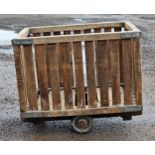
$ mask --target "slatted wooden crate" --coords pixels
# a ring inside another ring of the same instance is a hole
[[[104,23],[92,23],[79,25],[34,27],[26,28],[22,30],[16,38],[11,41],[13,45],[17,77],[21,114],[22,118],[49,118],[68,117],[84,115],[99,116],[114,116],[137,115],[142,113],[142,87],[140,55],[140,39],[141,33],[134,25],[129,22],[106,22]]]

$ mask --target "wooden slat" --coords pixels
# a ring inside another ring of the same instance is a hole
[[[62,68],[62,62],[61,64],[62,60],[62,56],[61,51],[62,53],[61,46],[60,47],[58,42],[57,46],[59,46],[59,69],[60,81],[60,85],[63,86],[63,81]],[[62,34],[58,31],[54,32],[53,31],[53,35],[58,35]]]
[[[51,111],[39,112],[31,112],[21,113],[22,117],[25,118],[37,118],[48,117],[46,118],[55,117],[60,117],[71,116],[88,115],[94,115],[95,118],[95,115],[100,115],[113,114],[113,116],[120,116],[118,115],[123,113],[125,114],[130,112],[135,114],[136,112],[141,113],[142,111],[142,107],[141,105],[135,106],[136,105],[131,106],[131,105],[129,106],[123,106],[105,107],[97,108],[93,108],[85,109],[87,108],[82,109],[60,110]]]
[[[94,31],[96,33],[100,33],[101,32],[101,28],[95,28]]]
[[[39,37],[40,35],[40,33],[33,33],[34,38],[35,37]]]
[[[124,22],[122,21],[115,22],[117,21],[113,22],[109,22],[95,23],[80,24],[76,25],[78,24],[74,25],[61,25],[51,26],[35,27],[31,27],[30,29],[32,33],[41,32],[59,31],[75,30],[91,29],[93,28],[104,27],[106,28],[111,27],[119,27],[123,26]]]
[[[107,51],[108,55],[108,79],[110,84],[111,82],[112,78],[111,80],[112,76],[112,73],[111,66],[112,68],[111,63],[111,53],[110,55],[111,50],[110,52],[109,40],[107,40],[107,49],[108,53]],[[106,28],[105,27],[104,32],[111,32],[111,28]]]
[[[114,32],[121,32],[121,27],[115,27],[114,30]]]
[[[75,68],[74,68],[74,61],[73,60],[74,59],[74,56],[72,55],[72,59],[71,59],[71,62],[70,62],[72,66],[72,75],[74,75],[72,76],[72,85],[75,86]],[[71,34],[71,31],[64,31],[64,35],[67,35],[68,34],[68,35]],[[73,43],[71,42],[69,43],[72,49],[73,49]],[[73,54],[73,53],[72,53]]]
[[[136,104],[141,105],[142,103],[142,80],[141,65],[141,60],[140,45],[140,38],[136,38],[138,39],[135,39],[135,46],[134,44],[135,48],[134,51],[134,55],[135,61],[134,59],[135,69],[135,79],[136,95]]]
[[[28,37],[29,33],[30,33],[30,29],[28,28],[24,28],[24,29],[20,31],[16,38],[24,38]]]
[[[88,91],[88,103],[89,107],[95,107],[97,106],[96,101],[96,91],[95,76],[95,71],[94,52],[93,41],[87,41],[89,42],[85,42],[85,46],[86,58],[87,71],[87,75]]]
[[[124,25],[127,30],[132,31],[139,31],[140,33],[140,31],[136,26],[131,23],[132,22],[127,21],[127,23],[126,21]]]
[[[127,39],[122,41],[123,57],[123,72],[124,88],[124,103],[127,104],[132,104],[132,76],[133,78],[132,73],[132,59],[133,49],[131,41],[131,39]]]
[[[54,43],[58,43],[62,42],[60,43],[67,42],[77,42],[83,40],[81,41],[103,40],[111,40],[122,39],[131,38],[140,37],[141,33],[139,32],[135,32],[129,31],[127,32],[116,32],[104,33],[104,35],[101,33],[88,33],[76,35],[73,34],[69,35],[59,35],[51,36],[35,37],[29,37],[28,39],[26,38],[27,39],[22,39],[22,42],[28,41],[29,38],[29,41],[33,41],[33,44],[37,44]],[[13,39],[14,43],[18,44],[21,40],[19,39]]]
[[[28,97],[29,105],[30,110],[36,110],[38,109],[37,100],[37,94],[36,83],[35,78],[33,58],[32,47],[32,45],[25,45],[24,47],[23,45],[24,51],[24,55],[25,69],[26,85],[27,89],[27,93]]]
[[[72,67],[70,61],[71,63],[71,44],[69,43],[63,43],[59,44],[59,45],[61,49],[61,51],[62,57],[61,55],[62,61],[61,60],[62,65],[63,81],[64,85],[65,101],[65,105],[67,109],[69,109],[73,108],[72,95]]]
[[[119,56],[119,41],[117,40],[111,40],[110,42],[109,40],[110,50],[111,57],[112,73],[112,100],[114,101],[112,101],[114,105],[116,104],[120,104],[120,71]]]
[[[91,33],[91,29],[86,29],[85,28],[84,33]]]
[[[123,60],[123,55],[122,44],[122,40],[119,40],[119,44],[120,50],[119,54],[120,66],[120,81],[123,85],[124,81],[123,77],[124,73],[124,69]]]
[[[43,35],[46,36],[51,36],[51,33],[49,32],[44,32]]]
[[[58,35],[62,34],[58,31],[54,32],[53,31],[53,35]]]
[[[60,85],[59,68],[59,56],[58,45],[56,44],[48,44],[46,47],[47,58],[48,70],[49,68],[48,73],[49,80],[50,86],[50,87],[52,90],[53,107],[54,111],[55,110],[61,109],[61,105],[60,92]]]
[[[99,77],[100,77],[99,74],[99,70],[98,72],[99,66],[99,62],[98,61],[100,58],[100,53],[96,51],[95,55],[96,53],[96,81],[97,79],[96,84],[99,85],[100,85],[100,82]],[[94,30],[95,33],[100,33],[101,32],[101,28],[97,28],[95,29]],[[97,51],[97,43],[98,41],[93,42],[95,43],[95,47]]]
[[[38,82],[40,90],[41,100],[42,110],[47,110],[49,109],[48,96],[48,81],[47,70],[46,59],[46,55],[45,46],[43,45],[35,45],[35,49],[36,59],[37,68],[38,80],[40,82]]]
[[[81,42],[75,42],[74,44],[73,42],[74,54],[75,60],[75,64],[76,80],[76,87],[77,103],[77,107],[80,108],[86,107],[85,106],[85,99],[84,84],[83,66],[82,57],[82,51]]]
[[[97,64],[98,75],[98,79],[100,86],[100,94],[101,106],[107,106],[109,105],[108,92],[108,54],[107,45],[107,41],[97,41],[96,44],[96,54],[98,55],[97,60],[98,66]]]
[[[81,30],[76,30],[75,29],[74,34],[81,34]]]
[[[111,32],[111,27],[109,28],[104,28],[104,32]]]
[[[71,34],[71,31],[64,31],[64,35]]]
[[[25,112],[26,110],[27,98],[26,93],[25,80],[23,74],[22,70],[23,71],[22,63],[21,50],[20,46],[13,46],[14,51],[14,55],[16,70],[16,75],[17,81],[18,91],[20,104],[20,108],[21,112]]]

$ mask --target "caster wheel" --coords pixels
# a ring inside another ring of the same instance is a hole
[[[74,131],[78,133],[87,133],[91,130],[93,123],[93,118],[89,116],[77,116],[73,118],[71,123]]]

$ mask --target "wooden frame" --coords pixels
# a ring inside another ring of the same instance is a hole
[[[33,27],[25,28],[20,32],[16,38],[11,41],[14,49],[14,53],[16,69],[21,114],[22,118],[48,118],[63,117],[81,115],[104,115],[108,114],[117,115],[128,113],[132,115],[142,114],[142,88],[140,50],[140,42],[141,32],[131,22],[118,21],[120,22],[89,23],[87,24],[55,26]]]

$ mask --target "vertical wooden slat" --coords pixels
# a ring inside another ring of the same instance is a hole
[[[38,109],[37,100],[37,94],[36,83],[35,78],[33,58],[32,47],[32,45],[27,45],[23,46],[24,51],[24,55],[25,69],[26,85],[27,89],[27,93],[28,97],[29,105],[30,110],[36,110]]]
[[[120,58],[119,56],[120,64],[120,81],[122,85],[124,82],[123,76],[124,74],[123,59],[123,53],[122,44],[122,40],[119,40],[120,52],[119,51],[120,55],[119,53]]]
[[[82,108],[85,107],[85,99],[84,84],[83,68],[82,55],[82,51],[81,42],[75,42],[74,44],[73,42],[74,53],[75,61],[75,65],[76,81],[76,86],[77,102],[77,106],[78,108]]]
[[[71,31],[64,31],[64,35],[72,34],[71,33]]]
[[[58,31],[56,31],[52,33],[54,34],[52,35],[58,35],[62,34]]]
[[[21,112],[26,112],[27,97],[26,94],[25,80],[22,72],[23,71],[22,64],[21,49],[21,47],[19,46],[13,46],[14,51],[14,55],[16,70],[17,83],[18,89],[19,98],[20,104],[20,108]]]
[[[51,36],[51,33],[49,32],[43,32],[43,35],[46,36]]]
[[[48,71],[49,83],[52,91],[53,107],[54,110],[60,110],[61,108],[60,90],[60,85],[59,68],[59,56],[58,45],[56,44],[49,44],[46,46],[47,60],[48,63],[49,67],[48,65],[49,70]]]
[[[71,63],[71,44],[69,43],[60,43],[59,46],[60,44],[61,51],[62,57],[61,55],[62,61],[61,60],[62,65],[63,81],[64,85],[65,101],[65,105],[67,109],[69,109],[73,108],[72,95],[72,67],[70,61]]]
[[[97,52],[97,48],[98,44],[97,46],[97,41],[95,41],[95,46],[96,50],[95,48],[96,52],[95,55],[96,53],[96,72],[97,76],[96,74],[97,79],[96,77],[97,82],[96,80],[97,85],[100,85],[100,81],[99,77],[100,79],[99,73],[98,69],[99,71],[99,64],[98,60],[100,59],[100,52]],[[101,32],[101,28],[97,28],[93,30],[96,32],[94,33],[100,33]]]
[[[37,71],[40,91],[41,99],[42,110],[49,110],[48,92],[48,81],[47,70],[46,59],[46,55],[45,46],[40,44],[41,45],[35,45],[35,50],[37,65]]]
[[[112,98],[114,106],[116,104],[120,104],[120,71],[119,56],[119,41],[117,40],[111,40],[110,42],[109,40],[110,48],[111,59],[112,71]]]
[[[135,68],[135,81],[136,97],[136,103],[137,105],[141,105],[142,103],[142,81],[141,66],[141,60],[140,45],[140,38],[135,38],[135,41],[134,48],[135,46],[134,50],[134,54],[135,62],[134,60]]]
[[[86,57],[87,71],[87,75],[88,91],[88,101],[89,99],[88,103],[89,107],[95,107],[97,106],[96,101],[96,95],[97,97],[96,92],[95,77],[95,71],[94,56],[94,52],[93,41],[86,41],[85,44]]]
[[[121,32],[121,29],[123,28],[119,27],[115,27],[114,30],[116,32]]]
[[[61,53],[63,49],[61,51],[61,45],[60,47],[58,42],[59,50],[59,69],[60,81],[60,85],[62,88],[64,84],[63,83],[62,67],[62,62],[61,64],[62,58],[61,59],[62,55]],[[53,32],[53,35],[59,35],[62,33],[60,31],[57,31]]]
[[[108,92],[108,56],[107,45],[107,41],[97,41],[96,44],[96,54],[98,55],[97,60],[98,66],[97,64],[98,75],[98,79],[100,86],[100,92],[101,106],[107,106],[109,105]]]
[[[74,30],[74,34],[81,34],[81,30]]]
[[[112,80],[112,73],[111,66],[112,68],[111,61],[111,55],[110,51],[111,53],[110,49],[109,40],[107,40],[107,44],[108,58],[108,79],[110,84]],[[104,32],[111,32],[111,28],[104,28]]]
[[[91,33],[91,29],[86,29],[85,28],[84,33]]]
[[[101,32],[101,28],[95,28],[94,31],[96,33],[100,33]]]
[[[70,64],[71,62],[72,68],[72,76],[73,74],[72,79],[72,85],[75,86],[75,75],[74,62],[74,56],[72,52],[72,58]],[[71,34],[71,31],[64,31],[64,35],[66,35]],[[71,43],[70,47],[71,45],[72,51],[73,49],[73,43],[71,41],[70,45]]]
[[[34,38],[35,37],[39,37],[40,35],[40,33],[33,33]]]
[[[122,45],[123,59],[123,72],[124,88],[124,104],[132,104],[132,60],[133,48],[131,43],[131,39],[126,39],[122,41]]]
[[[124,71],[123,66],[123,62],[122,57],[123,57],[122,53],[123,55],[122,50],[122,40],[119,40],[119,45],[120,43],[119,47],[120,45],[120,55],[119,53],[120,57],[120,81],[123,85],[124,80],[123,82],[123,75],[124,75],[123,71]],[[118,27],[113,29],[115,30],[113,31],[117,32],[121,32],[122,31],[122,27]]]

